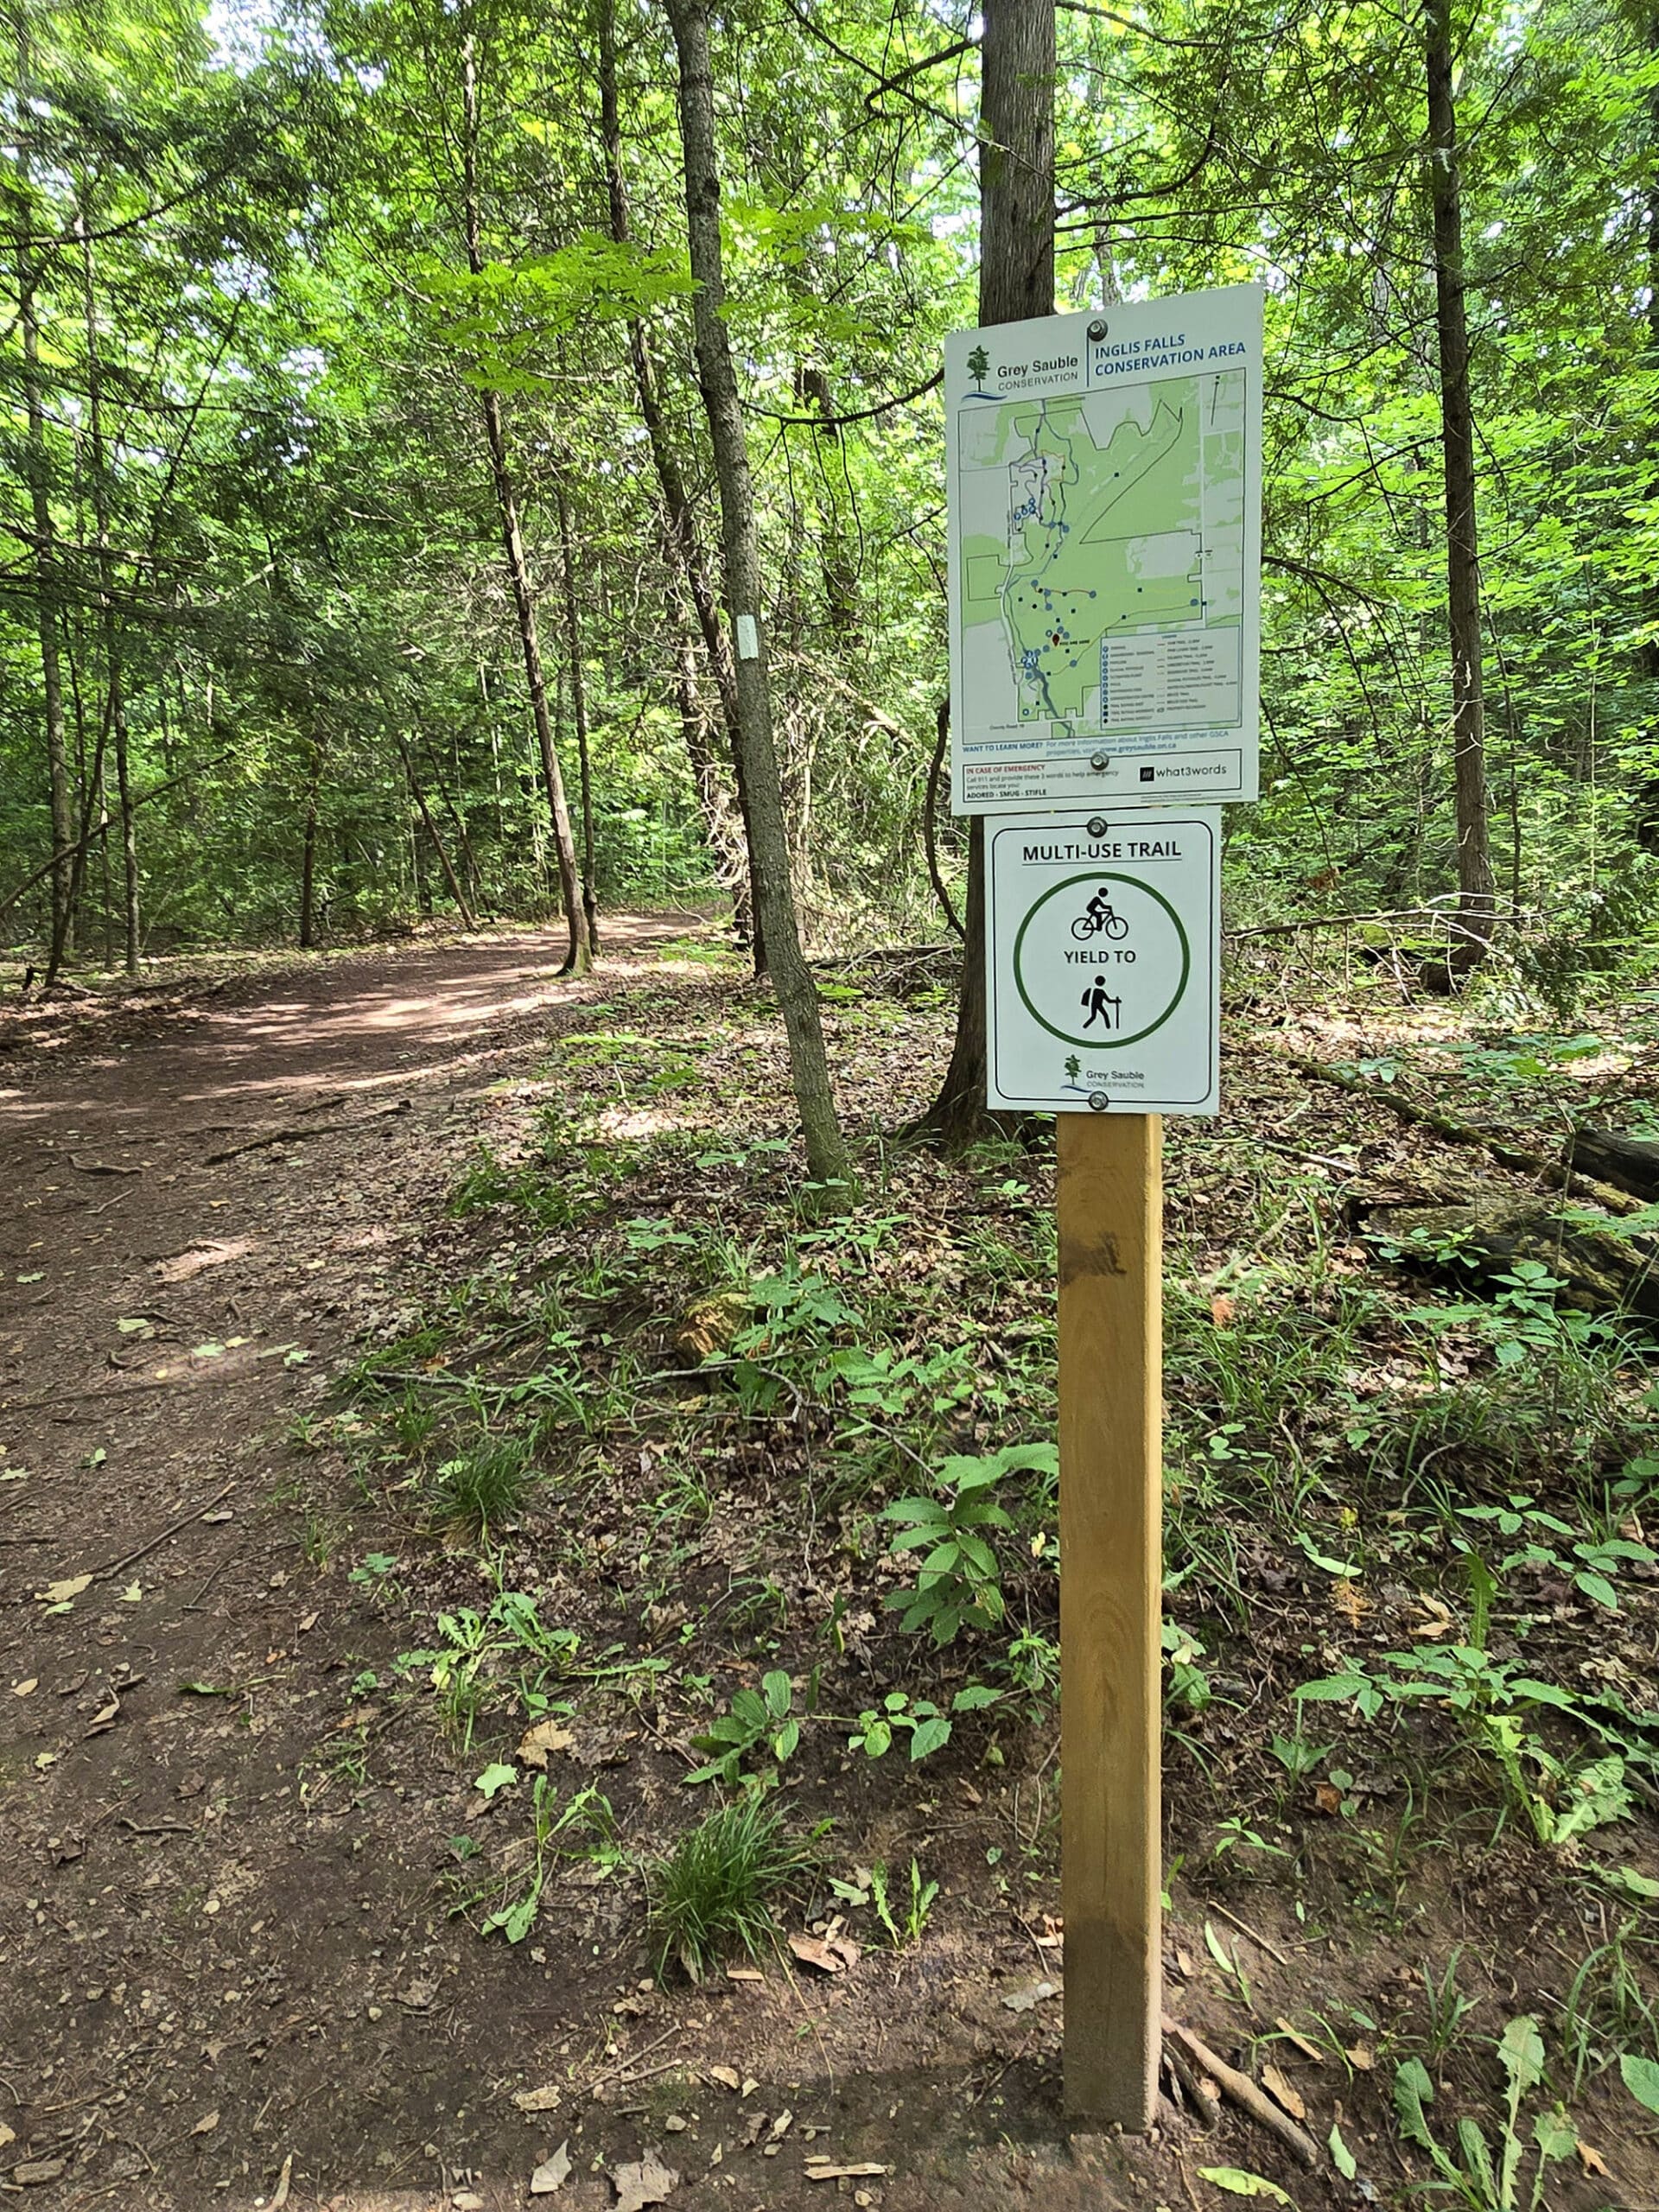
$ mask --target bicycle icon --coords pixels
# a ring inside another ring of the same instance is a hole
[[[1083,942],[1101,935],[1111,942],[1120,941],[1128,934],[1128,922],[1116,912],[1103,893],[1098,893],[1090,900],[1084,912],[1074,918],[1071,925],[1071,934],[1074,940]]]

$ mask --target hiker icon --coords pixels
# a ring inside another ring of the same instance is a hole
[[[1089,990],[1083,995],[1080,1002],[1087,1011],[1084,1029],[1091,1028],[1098,1018],[1107,1031],[1122,1025],[1122,999],[1109,991],[1108,976],[1102,975],[1096,977]]]
[[[1084,912],[1071,922],[1071,932],[1074,939],[1082,942],[1098,933],[1112,941],[1119,941],[1128,935],[1128,921],[1116,913],[1102,888],[1090,900]]]

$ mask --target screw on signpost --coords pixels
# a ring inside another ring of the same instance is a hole
[[[1160,2040],[1161,1117],[1108,1111],[1108,1097],[1093,1093],[1087,1111],[1057,1116],[1058,1163],[1062,1789],[1062,1896],[1065,1927],[1065,2093],[1076,2119],[1141,2133],[1154,2119]]]

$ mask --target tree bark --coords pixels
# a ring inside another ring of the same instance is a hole
[[[1056,53],[1054,0],[986,0],[979,130],[981,228],[979,321],[985,326],[1052,315],[1054,310],[1054,86]],[[970,828],[962,980],[953,1052],[941,1090],[914,1131],[955,1149],[1012,1126],[1012,1117],[993,1114],[987,1104],[988,1052],[983,817],[976,816]]]
[[[1425,21],[1428,143],[1444,467],[1458,882],[1465,934],[1446,963],[1452,979],[1467,975],[1485,955],[1495,913],[1487,787],[1475,455],[1451,26],[1451,0],[1428,0]]]
[[[44,711],[49,810],[54,853],[60,855],[73,845],[76,831],[67,768],[62,673],[57,632],[59,594],[41,361],[35,264],[33,250],[29,157],[20,143],[15,162],[17,178],[16,264],[27,431],[25,449],[33,529],[36,620]],[[69,866],[60,859],[51,869],[51,949],[54,970],[73,944],[73,913]],[[26,8],[17,15],[17,99],[24,99],[33,71]]]
[[[854,1196],[854,1178],[831,1092],[817,990],[800,944],[772,725],[762,608],[763,589],[750,467],[725,308],[718,163],[706,0],[667,0],[678,61],[678,106],[683,148],[697,367],[709,428],[720,497],[728,610],[733,622],[739,747],[749,800],[749,827],[757,913],[788,1039],[792,1077],[804,1137],[809,1172],[825,1206],[846,1206]]]
[[[533,594],[508,453],[500,395],[488,388],[480,395],[487,444],[543,776],[553,827],[559,875],[569,931],[569,949],[560,972],[577,976],[591,967],[592,951],[569,807],[550,714]],[[478,160],[479,92],[474,47],[469,34],[462,46],[462,142],[464,221],[468,268],[475,276],[483,271]]]
[[[596,958],[599,950],[595,875],[595,836],[588,723],[581,628],[574,571],[574,553],[569,502],[562,478],[556,484],[556,511],[560,534],[563,591],[571,676],[572,710],[578,755],[582,838],[582,893],[590,951]]]
[[[637,319],[629,323],[629,353],[637,403],[647,436],[664,506],[667,556],[683,577],[720,698],[747,855],[747,898],[741,893],[735,899],[734,923],[740,939],[747,928],[752,944],[754,974],[759,977],[767,971],[767,954],[754,885],[755,868],[749,802],[740,734],[736,680],[728,641],[721,628],[717,599],[690,499],[662,410],[656,365],[644,322]],[[596,0],[600,91],[612,238],[620,245],[631,237],[631,221],[622,156],[614,36],[614,0]]]

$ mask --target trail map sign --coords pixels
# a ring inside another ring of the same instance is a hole
[[[1243,286],[951,334],[945,344],[952,690],[952,804],[958,813],[988,813],[1084,803],[1116,807],[1256,797],[1262,302],[1260,288]]]
[[[1219,817],[1215,810],[994,819],[987,823],[990,1104],[1039,1112],[1214,1113],[1217,1104],[1218,1034],[1217,968]]]

